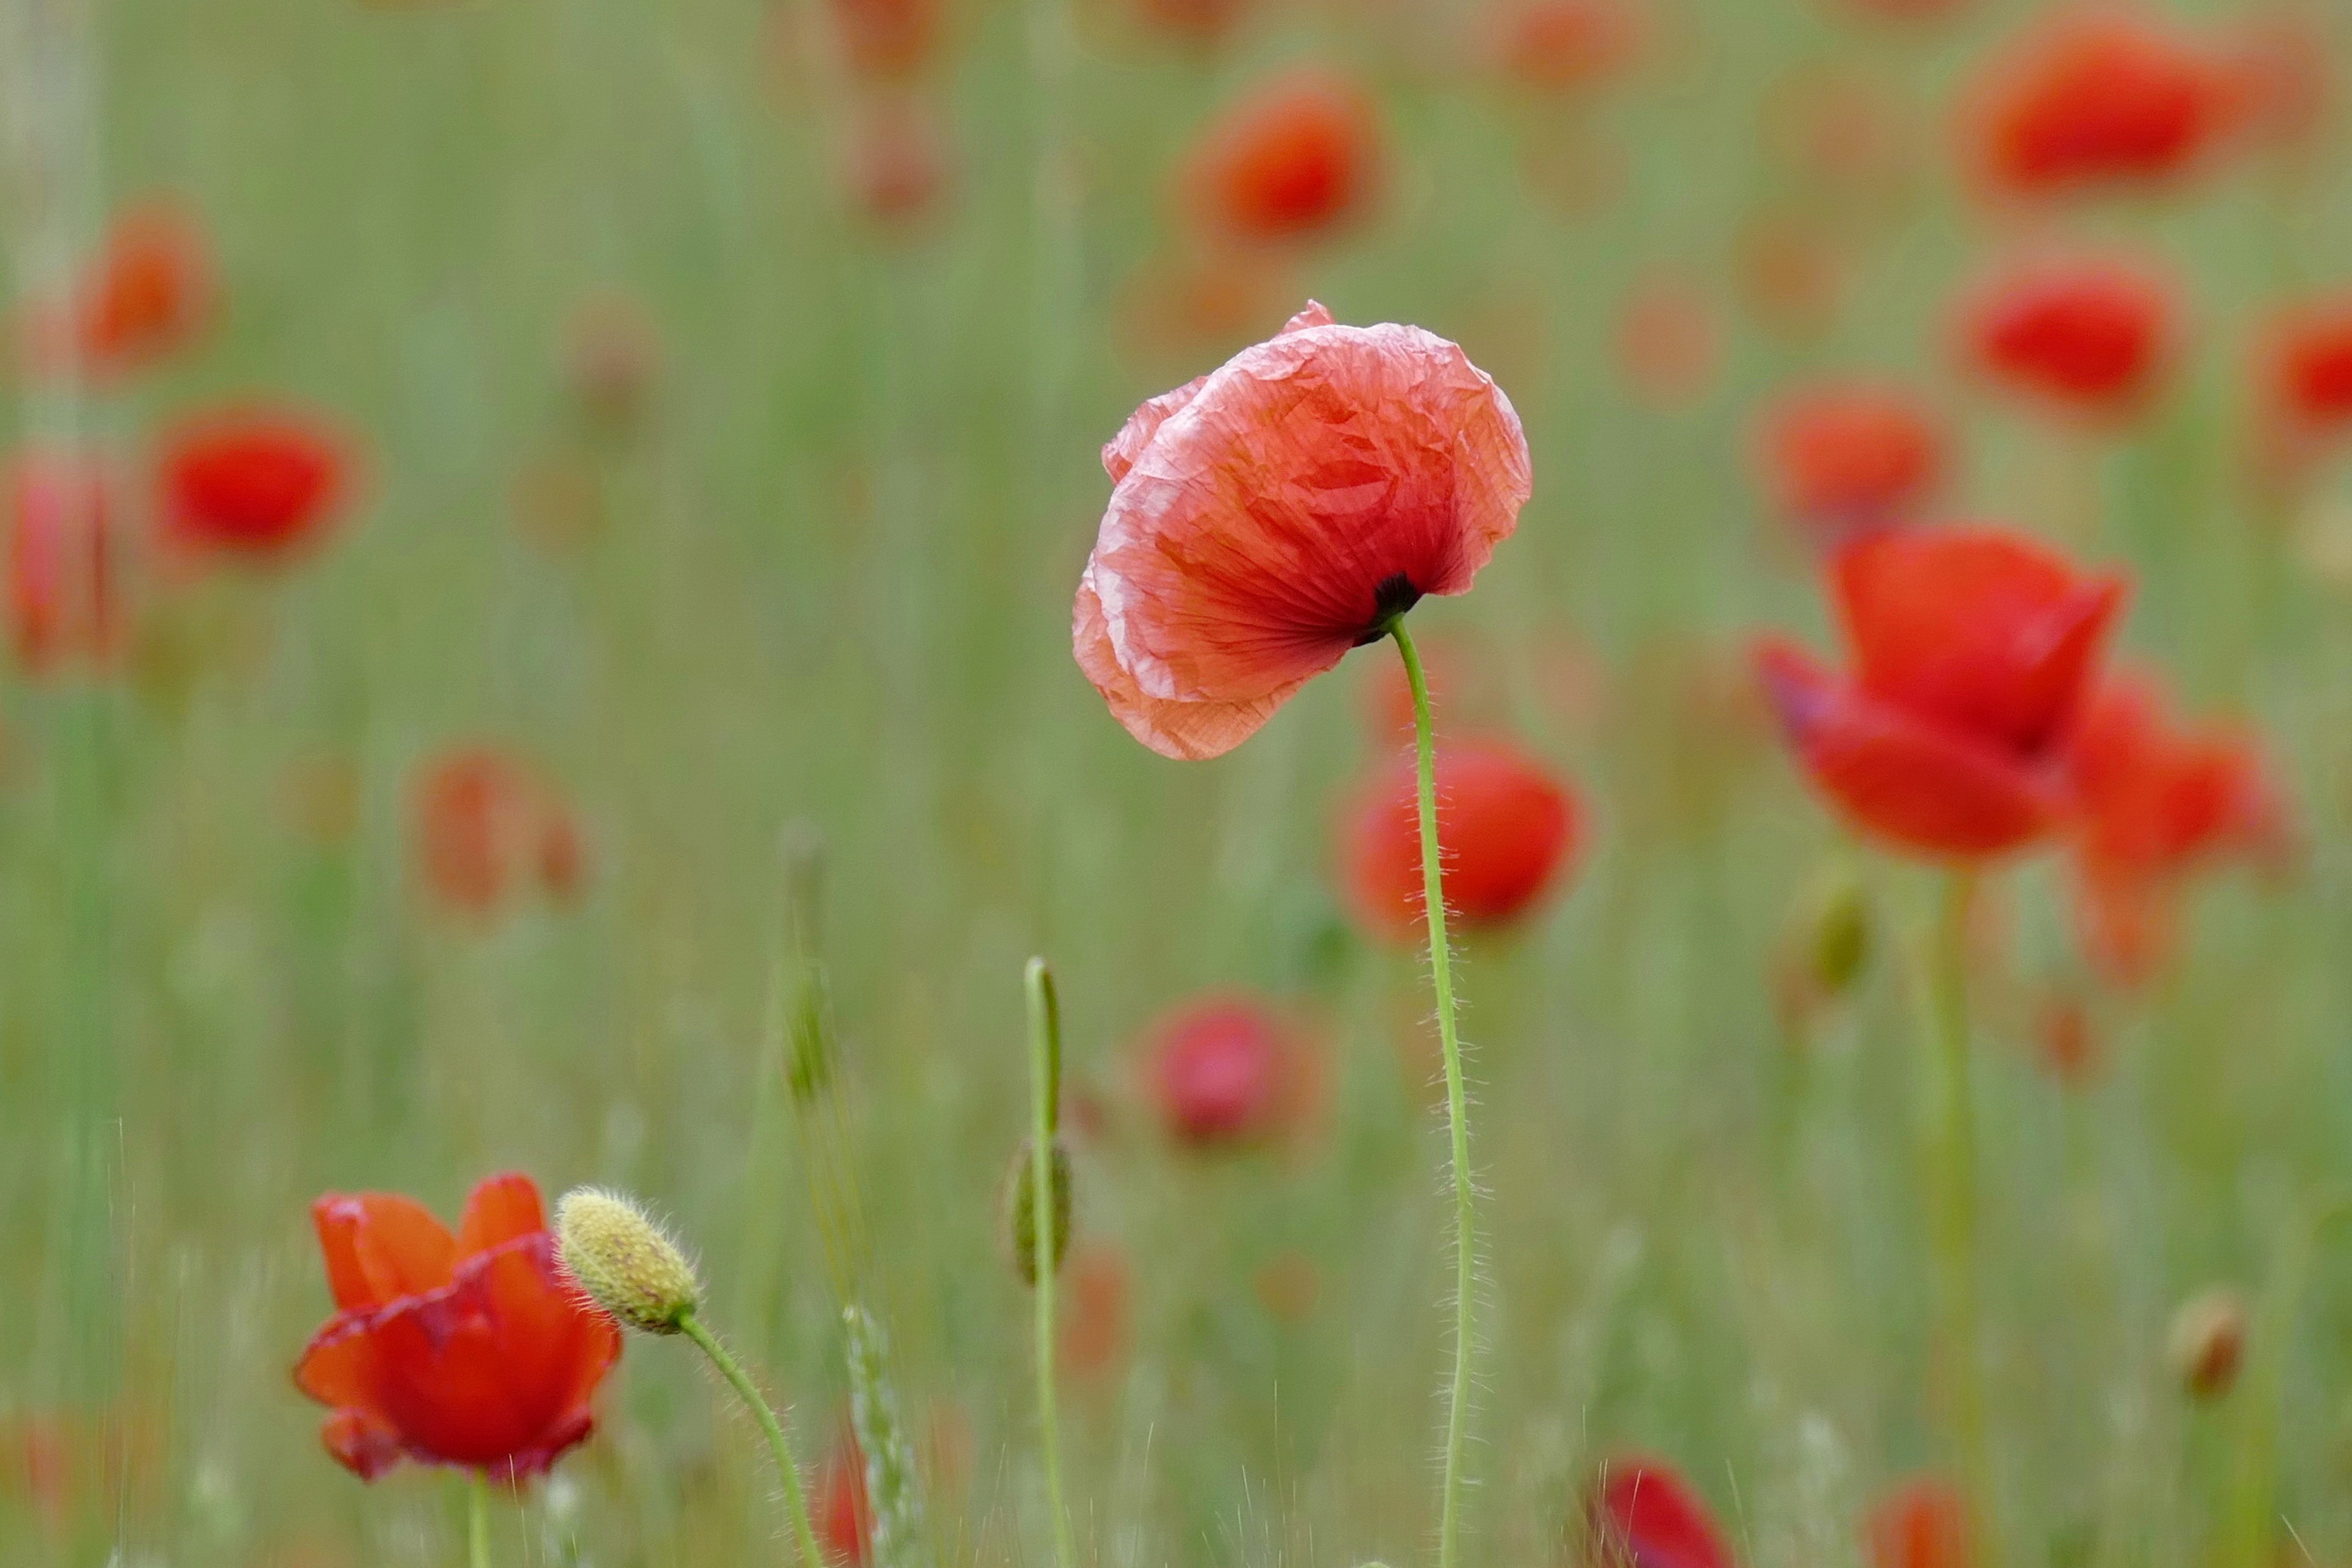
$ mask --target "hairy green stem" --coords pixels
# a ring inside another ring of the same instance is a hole
[[[1043,958],[1032,958],[1025,973],[1033,1103],[1031,1151],[1032,1257],[1034,1267],[1034,1342],[1040,1448],[1057,1568],[1073,1568],[1076,1556],[1062,1489],[1055,1371],[1056,1227],[1054,1222],[1053,1152],[1057,1129],[1061,1056],[1057,1001],[1050,972]]]
[[[1421,851],[1430,957],[1444,1065],[1454,1206],[1454,1356],[1446,1414],[1439,1529],[1439,1568],[1454,1568],[1458,1551],[1462,1482],[1475,1340],[1475,1202],[1469,1155],[1466,1106],[1446,928],[1436,804],[1433,732],[1426,679],[1414,645],[1400,616],[1388,627],[1402,659],[1414,707]]]
[[[688,1313],[679,1319],[678,1330],[698,1346],[747,1406],[761,1428],[782,1481],[786,1503],[805,1568],[824,1568],[825,1560],[818,1545],[800,1476],[784,1429],[775,1411],[732,1355],[695,1314]]]
[[[1945,1289],[1946,1337],[1953,1436],[1977,1526],[1979,1560],[1989,1565],[1999,1561],[2000,1521],[1985,1399],[1979,1271],[1979,1179],[1973,1065],[1966,1003],[1967,921],[1976,882],[1969,873],[1954,871],[1944,881],[1927,956],[1927,1000],[1937,1095],[1935,1124],[1937,1180],[1934,1247]]]

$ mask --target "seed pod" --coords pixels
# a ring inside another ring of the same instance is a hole
[[[2249,1314],[2242,1295],[2229,1287],[2217,1285],[2188,1300],[2175,1313],[2168,1334],[2168,1355],[2174,1373],[2190,1397],[2207,1402],[2229,1393],[2243,1364]]]
[[[596,1304],[627,1326],[656,1334],[676,1334],[699,1304],[702,1285],[677,1245],[628,1196],[595,1188],[579,1188],[566,1194],[558,1203],[556,1228],[562,1266]]]
[[[1024,1141],[1007,1176],[1007,1233],[1015,1270],[1025,1285],[1036,1285],[1036,1205],[1034,1199],[1034,1143]],[[1069,1247],[1073,1210],[1072,1165],[1066,1147],[1056,1139],[1049,1150],[1050,1223],[1047,1247],[1051,1268],[1057,1274]]]

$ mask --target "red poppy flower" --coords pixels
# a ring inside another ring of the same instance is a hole
[[[1328,70],[1307,68],[1263,83],[1226,110],[1211,127],[1189,166],[1186,183],[1194,208],[1210,229],[1227,237],[1262,243],[1298,241],[1328,234],[1360,215],[1373,199],[1382,160],[1380,118],[1370,97],[1352,80]]]
[[[1719,364],[1720,337],[1712,304],[1704,289],[1687,279],[1664,272],[1638,281],[1622,304],[1616,339],[1617,354],[1630,391],[1646,405],[1665,411],[1687,407],[1706,395]]]
[[[1874,531],[1846,543],[1830,566],[1839,614],[1857,667],[1851,677],[1839,676],[1786,641],[1769,639],[1757,652],[1758,668],[1789,738],[1816,785],[1861,829],[1900,847],[1941,857],[1977,858],[2021,848],[2051,832],[2062,808],[2060,742],[2093,681],[2104,637],[2126,592],[2120,580],[2083,575],[2044,545],[1990,526]]]
[[[2041,24],[1995,60],[1979,84],[1979,152],[1986,176],[1995,187],[2019,196],[2043,196],[2097,186],[2162,180],[2188,170],[2233,126],[2241,98],[2236,72],[2205,48],[2133,12],[2099,9],[2065,13]]]
[[[814,1514],[819,1538],[835,1562],[863,1566],[871,1557],[874,1517],[866,1484],[865,1457],[852,1432],[845,1431],[820,1469],[814,1489]]]
[[[918,74],[936,57],[943,30],[943,9],[940,0],[831,0],[830,5],[845,62],[853,75],[874,81],[901,80]]]
[[[214,289],[210,261],[201,234],[184,215],[163,204],[136,207],[120,217],[65,301],[34,310],[26,322],[27,355],[37,368],[54,372],[69,368],[109,378],[145,367],[186,345],[199,334],[211,314]]]
[[[844,172],[847,191],[857,208],[877,224],[894,228],[916,224],[937,207],[950,186],[950,168],[948,149],[926,106],[902,95],[887,95],[863,105],[853,118]]]
[[[1819,383],[1783,393],[1764,413],[1758,445],[1767,486],[1782,515],[1832,536],[1863,525],[1905,520],[1928,500],[1941,482],[1948,463],[1944,438],[1936,418],[1920,399],[1897,387],[1866,381]]]
[[[402,1458],[468,1468],[508,1480],[539,1474],[593,1431],[592,1397],[622,1350],[617,1324],[583,1300],[560,1272],[537,1188],[528,1177],[510,1173],[488,1177],[472,1191],[455,1237],[415,1200],[394,1194],[327,1194],[311,1207],[338,1314],[312,1339],[295,1372],[301,1392],[332,1409],[321,1433],[329,1453],[364,1479],[373,1479]]]
[[[2261,374],[2264,400],[2273,417],[2288,437],[2305,441],[2338,437],[2352,426],[2352,290],[2305,303],[2284,315],[2272,329],[2263,346]]]
[[[2281,837],[2280,814],[2255,748],[2247,737],[2227,730],[2187,731],[2173,723],[2152,680],[2127,677],[2109,680],[2089,703],[2069,739],[2064,763],[2079,808],[2073,843],[2078,912],[2090,954],[2111,977],[2129,984],[2147,979],[2170,952],[2179,884],[2195,867],[2229,849],[2264,849]]]
[[[1614,1461],[1604,1467],[1587,1501],[1588,1557],[1592,1568],[1733,1568],[1733,1552],[1702,1499],[1679,1474],[1663,1461],[1638,1458]]]
[[[2127,415],[2147,397],[2174,335],[2176,312],[2172,290],[2166,281],[2131,262],[2103,259],[2078,259],[2032,267],[2000,278],[1982,289],[1964,313],[1963,331],[1970,358],[1997,384],[2072,412],[2095,416]]]
[[[208,415],[182,425],[164,438],[159,461],[161,502],[168,538],[194,549],[260,561],[280,560],[312,541],[341,508],[349,488],[351,462],[341,438],[309,413],[291,409],[251,408]]]
[[[69,658],[104,658],[113,651],[120,637],[112,509],[105,470],[94,459],[60,453],[30,452],[17,458],[7,477],[6,601],[11,636],[20,665],[28,675],[48,674]]]
[[[1505,74],[1518,86],[1540,93],[1563,93],[1590,89],[1618,75],[1635,57],[1643,41],[1643,19],[1626,0],[1522,0],[1505,16],[1497,50]]]
[[[1460,594],[1511,531],[1532,485],[1525,440],[1508,398],[1452,343],[1411,326],[1343,327],[1312,302],[1277,337],[1243,352],[1217,371],[1143,405],[1103,452],[1115,488],[1073,607],[1076,659],[1123,724],[1143,743],[1172,758],[1214,757],[1242,742],[1307,680],[1333,666],[1426,594]]]
[[[1972,1557],[1969,1550],[1968,1509],[1964,1498],[1948,1484],[1930,1477],[1906,1481],[1885,1495],[1869,1512],[1864,1532],[1869,1568],[1967,1568]]]
[[[1238,994],[1210,996],[1185,1005],[1160,1022],[1150,1033],[1147,1068],[1155,1109],[1171,1138],[1194,1147],[1231,1144],[1260,1138],[1274,1131],[1289,1109],[1298,1046],[1287,1026],[1258,998]]]
[[[1440,743],[1435,757],[1440,844],[1449,918],[1473,930],[1506,926],[1528,913],[1570,866],[1580,847],[1581,816],[1575,795],[1549,769],[1506,742]],[[1343,849],[1346,878],[1354,902],[1366,923],[1401,938],[1417,935],[1423,926],[1423,874],[1420,852],[1416,758],[1402,752],[1381,771],[1349,820]]]
[[[585,880],[585,847],[572,813],[551,785],[526,765],[492,747],[468,746],[445,753],[425,766],[416,788],[415,814],[418,857],[427,888],[445,906],[475,916],[492,914],[528,887],[536,886],[558,901],[569,901]]]

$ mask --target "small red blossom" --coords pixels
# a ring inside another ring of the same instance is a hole
[[[1585,1515],[1587,1568],[1732,1568],[1735,1559],[1724,1534],[1699,1494],[1673,1468],[1663,1461],[1643,1458],[1616,1459],[1604,1466],[1587,1498]]]
[[[1865,1521],[1864,1533],[1868,1568],[1969,1568],[1969,1513],[1965,1500],[1954,1487],[1934,1477],[1922,1477],[1906,1481],[1890,1490],[1871,1510]]]
[[[2014,196],[2039,197],[2112,185],[2155,183],[2179,175],[2199,163],[2235,126],[2242,102],[2239,74],[2219,54],[2133,10],[2097,8],[2066,11],[2040,23],[1990,64],[1978,88],[1977,153],[1985,177],[1995,189]]]
[[[373,1479],[403,1458],[477,1469],[497,1479],[518,1480],[541,1473],[593,1430],[593,1397],[621,1351],[620,1330],[610,1318],[584,1302],[559,1268],[536,1185],[525,1175],[487,1177],[470,1194],[455,1236],[415,1200],[395,1194],[326,1194],[311,1207],[337,1314],[312,1340],[295,1371],[299,1389],[331,1410],[321,1434],[331,1455],[364,1479]]]
[[[921,73],[937,56],[944,32],[944,9],[941,0],[828,0],[844,61],[853,76],[869,81],[899,81]]]
[[[1345,327],[1312,302],[1277,337],[1239,353],[1218,371],[1142,405],[1102,454],[1115,487],[1073,606],[1073,647],[1080,668],[1135,738],[1171,758],[1214,757],[1238,745],[1307,680],[1372,638],[1425,594],[1462,594],[1515,522],[1532,485],[1525,439],[1508,399],[1455,345],[1412,326]]]
[[[289,558],[316,539],[343,505],[352,485],[352,461],[342,439],[306,410],[251,406],[210,414],[184,423],[165,436],[159,453],[159,489],[166,538],[195,551],[265,563]]]
[[[5,581],[9,631],[19,665],[27,675],[48,675],[73,659],[104,662],[119,649],[122,628],[119,603],[119,545],[110,484],[103,465],[89,458],[67,453],[35,451],[20,454],[9,467],[5,482],[6,520]]]
[[[1923,400],[1897,386],[1869,380],[1815,383],[1789,390],[1769,405],[1761,418],[1757,446],[1767,488],[1780,513],[1823,537],[1836,538],[1858,527],[1907,520],[1932,498],[1943,479],[1948,462],[1941,425]]]
[[[1643,16],[1628,0],[1519,0],[1503,15],[1496,47],[1505,77],[1515,84],[1536,93],[1557,94],[1590,90],[1620,75],[1639,54],[1645,30]]]
[[[835,1561],[859,1568],[872,1557],[874,1517],[866,1479],[866,1458],[853,1433],[845,1430],[821,1468],[814,1488],[814,1517],[820,1539]]]
[[[1552,770],[1506,742],[1481,741],[1440,744],[1434,757],[1440,843],[1448,916],[1470,930],[1504,928],[1527,915],[1564,877],[1581,847],[1582,813],[1574,793]],[[1416,936],[1424,921],[1416,755],[1406,750],[1382,767],[1347,820],[1342,851],[1345,879],[1353,903],[1366,923],[1396,938]]]
[[[209,255],[198,227],[184,214],[169,205],[155,203],[132,208],[119,217],[64,300],[35,307],[25,320],[26,356],[37,369],[54,374],[69,368],[104,380],[145,368],[185,347],[200,334],[212,314],[215,289]]]
[[[2084,575],[2045,546],[2000,528],[1952,526],[1871,531],[1848,542],[1832,558],[1830,575],[1855,672],[1841,677],[1785,640],[1767,639],[1756,661],[1788,738],[1812,781],[1856,827],[1894,846],[1930,856],[1967,859],[2005,853],[2045,838],[2058,824],[2063,805],[2061,750],[2064,733],[2094,681],[2102,645],[2126,592],[2119,579]]]
[[[1327,69],[1308,67],[1264,82],[1224,110],[1208,132],[1187,168],[1186,185],[1194,210],[1213,234],[1255,244],[1293,242],[1328,236],[1362,215],[1377,195],[1383,158],[1381,120],[1372,99],[1353,80]]]
[[[1268,1005],[1246,994],[1234,993],[1202,997],[1176,1010],[1153,1026],[1147,1042],[1147,1069],[1153,1107],[1172,1140],[1194,1147],[1230,1145],[1261,1139],[1277,1130],[1290,1110],[1298,1076],[1297,1060],[1305,1047]]]
[[[478,918],[497,912],[527,889],[535,888],[560,903],[576,897],[586,879],[586,848],[576,820],[563,799],[536,771],[503,752],[486,746],[466,746],[443,753],[425,765],[415,788],[414,812],[418,861],[428,890],[443,906]]]
[[[2345,290],[2302,303],[2281,316],[2265,336],[2257,370],[2259,395],[2279,437],[2304,448],[2341,438],[2352,426],[2352,290]]]
[[[2111,258],[2079,258],[2036,265],[2000,276],[1982,288],[1963,312],[1962,331],[1970,359],[1995,384],[2072,414],[2100,417],[2126,416],[2142,405],[2151,393],[2177,332],[2177,310],[2170,283],[2138,263]]]

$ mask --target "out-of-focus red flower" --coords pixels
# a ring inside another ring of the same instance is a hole
[[[1757,446],[1765,484],[1780,513],[1822,537],[1834,538],[1859,527],[1907,520],[1934,496],[1948,465],[1941,424],[1922,399],[1899,386],[1869,379],[1810,383],[1785,390],[1762,412]]]
[[[2126,984],[2145,981],[2170,956],[2180,880],[2200,865],[2231,850],[2263,854],[2284,837],[2280,809],[2252,738],[2231,729],[2185,730],[2171,721],[2158,686],[2143,675],[2112,678],[2090,701],[2069,738],[2064,762],[2078,808],[2073,843],[2079,919],[2090,955],[2110,977]]]
[[[1663,1460],[1639,1457],[1617,1459],[1603,1466],[1588,1496],[1585,1512],[1587,1568],[1732,1568],[1734,1558],[1727,1542],[1702,1499],[1683,1477]]]
[[[1629,390],[1644,404],[1664,411],[1686,407],[1703,398],[1712,383],[1717,364],[1719,342],[1714,310],[1707,294],[1695,283],[1664,273],[1638,282],[1623,301],[1617,333],[1617,353]]]
[[[373,1479],[404,1458],[475,1469],[510,1481],[539,1474],[593,1430],[593,1395],[622,1350],[614,1321],[583,1300],[558,1267],[537,1187],[527,1176],[509,1173],[487,1177],[470,1194],[455,1236],[415,1200],[395,1194],[326,1194],[311,1207],[337,1313],[309,1345],[295,1372],[299,1389],[331,1410],[321,1433],[331,1455],[364,1479]]]
[[[187,215],[166,204],[155,203],[131,208],[119,217],[64,300],[35,305],[24,318],[25,355],[35,369],[49,374],[72,369],[103,379],[145,368],[187,345],[200,334],[211,316],[215,293],[211,262],[201,233]]]
[[[46,675],[73,658],[104,662],[119,649],[121,630],[113,508],[105,468],[92,458],[62,452],[30,451],[17,455],[7,470],[6,602],[12,639],[20,667],[29,675]]]
[[[1802,342],[1819,338],[1833,325],[1846,268],[1831,235],[1823,224],[1780,212],[1756,214],[1742,223],[1735,240],[1734,276],[1742,306],[1759,326],[1784,341]]]
[[[844,60],[852,75],[868,81],[900,81],[920,73],[937,56],[944,29],[944,9],[941,0],[828,0]]]
[[[822,1467],[815,1485],[814,1515],[820,1540],[835,1562],[863,1566],[871,1556],[874,1518],[866,1479],[866,1459],[854,1434],[845,1429]]]
[[[2140,265],[2117,259],[2087,258],[2036,264],[2000,275],[1980,289],[1963,311],[1962,330],[1969,358],[1996,384],[2073,414],[2107,417],[2125,416],[2145,405],[2177,333],[2174,291],[2168,282]]]
[[[1058,1354],[1061,1366],[1076,1377],[1093,1377],[1110,1370],[1123,1357],[1127,1346],[1130,1289],[1129,1272],[1122,1253],[1107,1244],[1096,1243],[1078,1247],[1063,1269],[1067,1302]]]
[[[1383,163],[1382,133],[1375,101],[1357,82],[1328,69],[1306,67],[1262,83],[1221,112],[1187,165],[1184,183],[1193,209],[1212,233],[1253,244],[1293,242],[1325,237],[1363,215],[1376,196]]]
[[[2282,314],[2264,336],[2257,368],[2258,394],[2273,438],[2284,444],[2284,457],[2300,458],[2352,432],[2352,290],[2343,290],[2303,302]]]
[[[1270,1005],[1244,992],[1204,996],[1179,1008],[1154,1025],[1147,1039],[1147,1068],[1151,1098],[1160,1121],[1175,1142],[1197,1147],[1229,1145],[1260,1140],[1277,1131],[1294,1109],[1300,1056],[1308,1047]]]
[[[1115,488],[1073,605],[1076,659],[1122,723],[1143,743],[1171,758],[1213,757],[1238,745],[1307,680],[1373,638],[1425,594],[1461,594],[1515,522],[1532,485],[1525,439],[1507,397],[1454,345],[1413,326],[1341,327],[1312,302],[1277,337],[1238,354],[1219,370],[1143,405],[1103,452]]]
[[[497,911],[527,888],[535,887],[560,903],[575,898],[586,879],[586,849],[578,825],[566,803],[538,773],[501,751],[485,746],[466,746],[444,753],[425,765],[415,792],[415,823],[419,863],[427,889],[442,905],[470,915],[486,916]]]
[[[1496,740],[1441,744],[1435,757],[1440,844],[1449,918],[1472,930],[1504,927],[1525,916],[1572,865],[1580,847],[1583,816],[1575,795],[1552,771],[1513,746]],[[1417,934],[1423,921],[1416,757],[1402,751],[1380,771],[1347,820],[1342,850],[1347,888],[1362,920],[1399,939]]]
[[[856,208],[879,226],[895,228],[915,225],[937,208],[948,189],[950,174],[949,149],[928,106],[904,93],[882,94],[858,106],[851,119],[843,177]]]
[[[162,1436],[150,1414],[138,1408],[103,1407],[26,1408],[0,1417],[0,1500],[21,1503],[54,1532],[68,1529],[75,1516],[102,1510],[108,1518],[142,1505],[157,1472]]]
[[[2242,98],[2239,76],[2215,52],[2135,10],[2104,7],[2066,11],[2041,22],[1992,60],[1979,81],[1974,126],[1982,174],[1994,189],[2014,196],[2041,197],[2105,186],[2158,182],[2184,174],[2213,149],[2239,121]]]
[[[1892,845],[1927,855],[1967,859],[2015,850],[2047,836],[2057,824],[2064,800],[2062,748],[2066,729],[2092,688],[2104,639],[2126,590],[2117,578],[2084,575],[2042,544],[1990,526],[1868,531],[1843,546],[1831,561],[1831,580],[1855,671],[1842,677],[1781,638],[1759,646],[1757,663],[1790,743],[1814,784],[1855,826]]]
[[[2079,1088],[2088,1083],[2103,1066],[2105,1054],[2101,1035],[2083,997],[2055,991],[2036,1002],[2032,1020],[2032,1037],[2040,1062],[2063,1087]]]
[[[1864,1522],[1864,1537],[1868,1568],[1968,1568],[1970,1562],[1968,1505],[1959,1492],[1948,1483],[1930,1476],[1910,1479],[1891,1489],[1872,1508]]]
[[[2290,4],[2277,5],[2245,19],[2231,51],[2231,61],[2241,81],[2249,137],[2273,149],[2299,149],[2311,147],[2326,122],[2335,93],[2334,68],[2336,45],[2322,6]]]
[[[639,303],[625,295],[607,292],[590,296],[576,303],[564,323],[562,360],[564,384],[574,404],[592,424],[610,433],[626,430],[640,421],[661,377],[662,350],[659,333],[651,317]]]
[[[1553,94],[1590,90],[1619,76],[1638,56],[1644,38],[1644,19],[1629,0],[1514,0],[1500,16],[1496,40],[1498,61],[1507,79],[1533,92]]]
[[[352,462],[343,440],[314,415],[292,408],[252,407],[207,414],[180,425],[163,439],[158,460],[159,491],[166,538],[198,552],[265,563],[289,558],[316,539],[341,509],[351,486]]]

